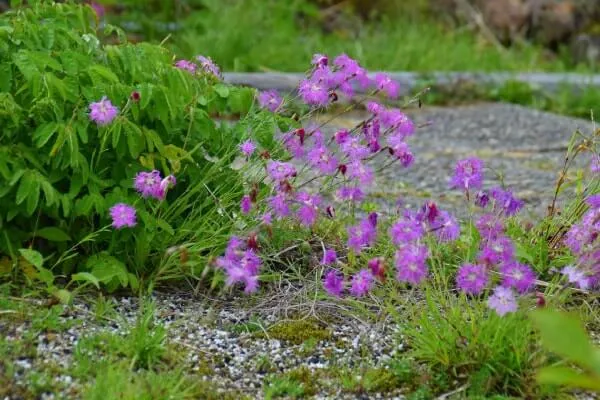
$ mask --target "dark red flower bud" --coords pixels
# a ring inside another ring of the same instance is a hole
[[[141,97],[139,92],[135,91],[133,91],[130,96],[130,97],[132,101],[137,102],[139,101]]]
[[[252,232],[249,236],[247,240],[247,245],[248,249],[254,250],[258,250],[259,246],[258,245],[257,234],[254,232]]]
[[[299,136],[301,146],[302,145],[304,144],[305,136],[305,130],[302,128],[300,128],[295,131],[295,134]]]
[[[260,152],[260,157],[267,160],[271,158],[269,152],[265,150],[261,154]]]
[[[252,189],[250,192],[249,196],[252,203],[256,203],[258,194],[258,186],[255,182],[255,185],[254,183]]]
[[[329,218],[334,219],[336,214],[335,212],[335,208],[332,206],[327,206],[326,208],[326,212]]]
[[[332,102],[337,102],[339,98],[338,97],[337,93],[334,91],[332,91],[329,95],[331,99]]]
[[[339,166],[338,164],[338,169],[342,175],[345,175],[347,171],[347,166],[344,164],[340,164]]]
[[[543,293],[539,292],[536,292],[536,295],[537,301],[536,303],[538,308],[539,306],[540,308],[545,307],[546,303],[545,297]]]

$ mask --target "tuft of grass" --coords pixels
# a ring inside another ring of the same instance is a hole
[[[424,303],[415,306],[413,319],[404,332],[408,337],[411,356],[425,364],[434,371],[446,373],[453,380],[466,380],[472,395],[508,394],[527,397],[538,394],[541,389],[535,383],[533,374],[536,368],[544,362],[546,357],[537,345],[533,329],[527,317],[520,313],[506,315],[501,318],[486,308],[484,302],[470,301],[462,295],[458,296],[425,288],[426,298]]]

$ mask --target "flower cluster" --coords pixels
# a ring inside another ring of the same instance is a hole
[[[474,204],[487,211],[477,218],[474,224],[479,233],[481,240],[476,264],[467,263],[461,266],[458,270],[456,279],[457,287],[463,292],[470,295],[480,295],[492,281],[493,271],[501,278],[499,283],[488,300],[488,306],[493,309],[500,315],[515,311],[517,307],[517,301],[515,293],[523,294],[532,290],[535,285],[536,276],[531,267],[518,262],[515,257],[515,246],[512,240],[506,235],[503,221],[505,217],[515,215],[523,206],[523,202],[515,197],[511,191],[498,187],[494,187],[488,191],[479,190],[474,199]],[[483,176],[484,162],[476,158],[468,158],[457,163],[451,186],[461,190],[468,194],[470,189],[481,189],[483,184]]]
[[[260,226],[270,228],[273,218],[298,227],[312,228],[321,218],[337,219],[335,209],[354,210],[362,203],[369,187],[377,177],[377,171],[370,162],[377,158],[389,158],[384,164],[390,168],[409,168],[415,161],[407,141],[415,132],[415,124],[400,110],[372,101],[366,103],[367,116],[353,128],[341,129],[329,136],[318,127],[301,125],[279,136],[282,145],[292,159],[276,160],[250,139],[242,143],[239,150],[249,164],[263,165],[271,192],[263,202],[257,201],[255,190],[241,198],[240,208],[245,218],[255,219]],[[324,249],[321,262],[324,272],[322,285],[325,291],[336,298],[347,294],[358,297],[367,295],[378,282],[385,282],[391,275],[401,284],[420,285],[429,277],[429,261],[434,251],[430,244],[456,241],[462,232],[456,218],[432,201],[426,201],[419,209],[404,209],[394,221],[380,221],[381,214],[373,212],[358,219],[352,212],[351,223],[347,225],[343,253],[349,257],[338,258],[336,250]],[[510,191],[500,186],[484,189],[484,163],[480,158],[471,157],[457,162],[449,187],[464,192],[466,201],[480,209],[472,222],[479,235],[478,250],[473,260],[460,266],[456,275],[456,287],[467,295],[476,297],[488,292],[487,305],[500,316],[518,310],[518,296],[530,293],[535,287],[537,277],[532,267],[523,263],[517,256],[516,245],[506,231],[505,221],[519,212],[525,204]],[[311,71],[298,87],[299,98],[310,107],[326,107],[338,99],[338,94],[353,98],[357,87],[397,98],[400,86],[385,74],[377,74],[371,79],[358,62],[343,54],[330,61],[329,56],[317,54],[313,58]],[[583,288],[600,282],[598,234],[600,230],[600,195],[587,200],[591,208],[579,225],[573,226],[567,237],[567,243],[580,260],[578,267],[567,267],[563,271],[570,281]],[[226,272],[228,284],[245,283],[247,293],[256,290],[260,264],[257,246],[250,246],[243,240],[234,238],[217,264]],[[262,109],[277,113],[284,109],[285,101],[276,91],[260,92],[256,100]],[[386,231],[389,241],[395,246],[393,260],[371,254]],[[304,185],[316,180],[316,191],[307,190]],[[393,272],[385,268],[388,263],[394,267]],[[596,168],[596,158],[591,167]]]
[[[258,274],[261,264],[261,260],[256,251],[254,240],[244,241],[235,236],[231,237],[223,256],[218,258],[216,262],[217,267],[223,269],[226,273],[227,277],[226,282],[227,287],[241,282],[244,285],[246,293],[251,293],[257,290],[258,286]]]
[[[596,194],[588,197],[586,202],[590,209],[583,216],[580,223],[573,225],[569,230],[564,241],[566,245],[577,257],[577,266],[567,266],[561,272],[567,277],[568,281],[582,289],[586,289],[599,286],[600,284],[600,194]]]
[[[210,74],[218,78],[222,76],[219,67],[208,57],[197,55],[193,61],[187,60],[179,60],[173,65],[178,68],[189,72],[193,74],[200,72]]]
[[[151,197],[160,200],[164,200],[166,196],[167,191],[176,184],[176,179],[172,174],[163,179],[159,171],[154,170],[149,172],[139,172],[134,179],[133,185],[136,191],[144,198]],[[136,224],[136,210],[133,206],[123,203],[119,203],[110,208],[110,214],[112,221],[112,226],[116,229],[121,229],[125,227],[134,227]]]
[[[168,189],[176,184],[176,178],[172,175],[162,178],[160,173],[157,169],[150,172],[139,172],[134,179],[134,187],[141,196],[145,198],[152,197],[159,200],[164,200]]]
[[[356,85],[363,90],[372,87],[377,92],[385,93],[389,98],[396,99],[399,94],[399,84],[386,74],[378,73],[372,80],[368,75],[366,70],[355,60],[344,54],[337,56],[330,65],[328,56],[318,54],[313,57],[313,68],[309,76],[300,82],[298,91],[302,99],[307,105],[320,107],[324,107],[337,100],[339,92],[351,99],[354,95]]]

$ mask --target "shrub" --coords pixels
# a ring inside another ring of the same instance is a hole
[[[93,10],[89,7],[33,1],[28,8],[18,8],[0,16],[0,229],[0,253],[16,259],[21,246],[26,245],[42,252],[51,262],[45,265],[61,266],[62,272],[91,271],[112,288],[127,283],[127,272],[141,276],[160,270],[164,279],[183,273],[199,274],[207,259],[221,244],[232,225],[231,206],[239,201],[241,186],[238,172],[229,167],[247,130],[260,122],[260,116],[253,115],[238,127],[216,121],[214,117],[228,113],[247,114],[253,101],[253,90],[228,86],[221,82],[215,65],[210,72],[199,60],[175,63],[174,55],[162,47],[145,43],[108,45],[100,43],[109,35],[123,33],[109,25],[99,30]],[[133,188],[134,176],[153,170],[165,177],[174,176],[162,199],[142,198]],[[129,204],[137,211],[136,227],[115,231],[110,228],[109,210],[118,203]]]

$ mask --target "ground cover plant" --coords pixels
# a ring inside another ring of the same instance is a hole
[[[571,321],[569,339],[555,331],[568,323],[550,313],[532,313],[532,309],[570,309],[579,313],[591,330],[598,313],[600,202],[598,132],[577,132],[573,135],[547,216],[531,222],[518,215],[524,205],[478,157],[463,158],[449,174],[448,189],[463,196],[462,214],[446,209],[442,201],[427,199],[421,204],[403,204],[403,198],[387,213],[368,200],[369,189],[384,170],[393,169],[401,180],[420,155],[412,152],[409,141],[420,130],[397,105],[399,85],[383,73],[371,74],[346,53],[333,56],[316,54],[296,93],[284,95],[228,86],[219,81],[220,69],[207,55],[181,60],[162,47],[145,43],[102,45],[97,38],[114,31],[110,26],[99,30],[92,8],[39,2],[0,17],[0,68],[11,78],[0,82],[3,202],[0,206],[2,267],[0,330],[11,334],[21,322],[29,329],[19,339],[0,338],[0,386],[12,394],[35,398],[49,392],[67,390],[63,374],[83,382],[71,396],[87,398],[242,398],[243,393],[219,393],[205,377],[231,363],[213,348],[208,354],[170,336],[167,315],[159,315],[148,295],[154,288],[186,285],[187,290],[202,294],[216,287],[242,305],[271,291],[282,279],[311,287],[307,275],[318,282],[312,295],[371,322],[384,314],[399,328],[393,340],[407,344],[383,365],[363,363],[312,370],[300,367],[280,373],[269,358],[260,358],[254,366],[265,375],[261,392],[265,397],[309,397],[318,393],[366,395],[398,391],[415,399],[450,394],[468,397],[556,398],[566,394],[557,384],[595,391],[598,372],[597,350]],[[63,319],[70,309],[92,316],[103,329],[91,331],[73,346],[71,366],[47,365],[30,377],[26,388],[16,385],[17,369],[41,348],[38,336],[57,335],[85,321]],[[271,339],[291,343],[303,354],[335,336],[324,321],[303,319],[266,328],[259,318],[229,328],[246,333],[255,341]],[[96,298],[92,309],[76,304],[71,291],[92,293],[95,285],[104,295],[119,288],[142,295],[135,315],[120,315],[111,309],[115,296]],[[352,128],[327,130],[338,116],[360,107],[367,115]],[[352,100],[320,123],[314,118],[343,100]],[[558,195],[571,191],[571,203],[559,213]],[[43,306],[41,299],[50,297],[68,304]],[[233,113],[240,118],[234,125],[223,121]],[[405,107],[420,105],[418,96],[407,101]],[[195,355],[197,371],[190,373],[189,362]],[[584,171],[578,171],[573,160],[584,160]],[[356,87],[369,91],[367,96],[356,95]],[[109,331],[112,326],[124,326],[123,331]],[[537,326],[548,350],[541,346]]]

